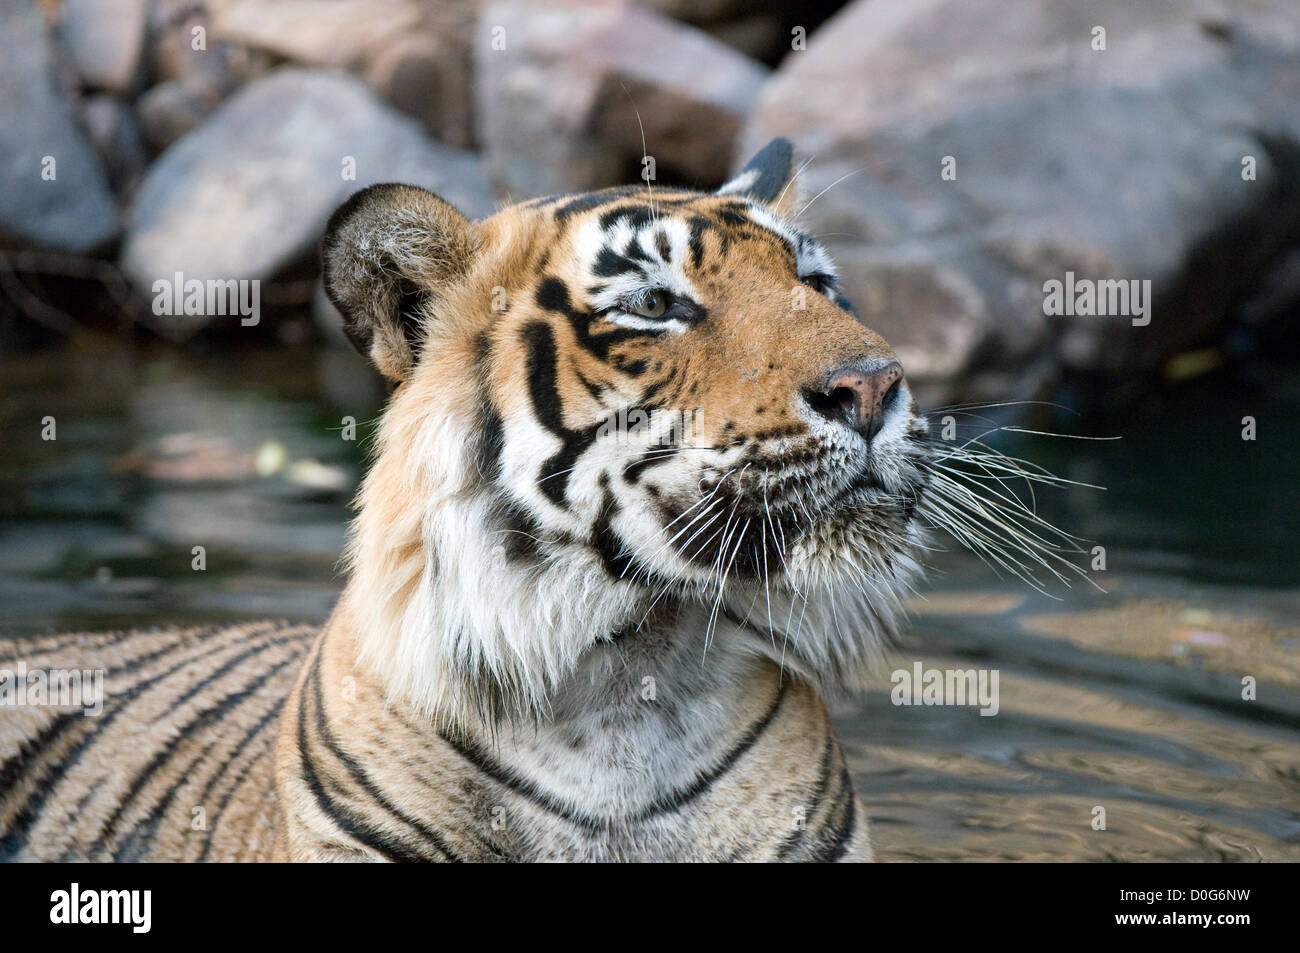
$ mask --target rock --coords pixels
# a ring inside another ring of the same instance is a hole
[[[752,11],[748,0],[648,0],[643,5],[667,17],[693,24],[712,23]]]
[[[173,12],[172,16],[154,24],[150,46],[153,74],[159,82],[171,79],[190,80],[199,79],[226,94],[270,69],[274,57],[266,52],[208,37],[207,31],[210,26],[206,17],[191,6]],[[205,31],[196,35],[195,30]]]
[[[1238,309],[1239,321],[1252,337],[1253,351],[1245,356],[1266,356],[1273,359],[1295,357],[1300,350],[1300,247],[1293,247],[1278,256],[1268,272]]]
[[[777,134],[789,136],[812,161],[804,177],[809,206],[804,223],[827,238],[866,320],[897,347],[911,376],[941,395],[988,399],[1012,395],[980,391],[981,381],[1043,384],[1065,373],[1113,376],[1150,373],[1166,357],[1187,348],[1228,315],[1232,304],[1279,251],[1300,215],[1300,191],[1284,187],[1300,173],[1300,7],[1264,0],[1226,7],[1212,0],[1174,5],[1107,0],[1082,7],[1067,0],[917,0],[908,4],[858,1],[811,36],[807,51],[791,53],[767,86],[735,153],[739,161]],[[1154,303],[1149,325],[1134,326],[1132,318],[1046,315],[1044,283],[1070,273],[1081,279],[1150,280]],[[1105,50],[1093,50],[1094,26],[1105,27]],[[1243,180],[1244,157],[1253,157],[1256,179]],[[941,177],[946,157],[956,178]]]
[[[714,37],[757,61],[774,66],[791,50],[796,28],[803,41],[823,22],[844,5],[843,0],[770,0],[760,5],[743,0],[640,0],[640,4],[673,19],[696,26]]]
[[[372,53],[405,34],[421,22],[421,7],[415,0],[331,0],[327,4],[316,0],[224,0],[212,8],[212,34],[216,37],[264,50],[301,64],[345,68],[357,66]]]
[[[142,174],[148,162],[148,156],[139,126],[131,109],[118,98],[105,94],[95,94],[85,98],[81,104],[82,123],[104,163],[114,190],[119,193],[125,193]]]
[[[220,104],[222,97],[220,88],[201,74],[192,74],[182,79],[165,80],[148,90],[139,100],[137,108],[146,141],[155,153],[163,151],[172,143],[196,127]]]
[[[153,8],[149,29],[149,54],[152,78],[157,82],[181,78],[197,72],[205,73],[214,80],[219,80],[222,73],[218,57],[213,56],[207,33],[210,24],[205,10],[189,6],[181,7],[163,4]]]
[[[623,1],[599,6],[575,3],[543,4],[529,0],[503,0],[483,7],[475,44],[479,140],[496,184],[526,197],[624,183],[640,174],[643,153],[655,157],[657,181],[683,180],[703,186],[722,183],[728,173],[728,150],[769,71],[704,33]]]
[[[468,37],[425,30],[395,40],[378,53],[364,76],[370,86],[387,101],[405,113],[418,119],[439,140],[461,148],[470,148],[474,143],[474,116],[473,57]]]
[[[72,109],[54,84],[52,59],[43,21],[32,4],[0,4],[0,159],[0,232],[10,241],[68,252],[87,253],[108,244],[118,232],[118,215],[101,161],[75,124]]]
[[[148,0],[63,0],[60,16],[60,35],[84,87],[124,94],[130,91],[139,74],[148,13]]]
[[[376,182],[402,181],[432,189],[472,217],[492,212],[491,196],[473,155],[430,141],[413,121],[380,102],[358,79],[342,74],[282,68],[252,83],[227,100],[205,123],[173,144],[150,168],[136,196],[122,256],[122,266],[138,291],[151,297],[153,282],[182,273],[186,279],[270,279],[285,267],[312,258],[328,215],[351,193]],[[207,317],[182,318],[183,331],[195,331]],[[355,166],[355,178],[343,177]]]
[[[315,0],[224,0],[212,9],[212,33],[219,45],[260,56],[273,55],[306,65],[344,68],[359,73],[386,101],[419,120],[440,140],[465,149],[474,144],[472,40],[477,0],[440,0],[436,4],[414,0],[331,0],[327,5]]]
[[[703,29],[716,39],[760,62],[771,61],[776,63],[789,48],[790,37],[783,29],[781,21],[775,16],[767,13],[757,13],[730,20],[701,25]]]

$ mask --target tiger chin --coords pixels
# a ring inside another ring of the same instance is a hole
[[[853,689],[894,629],[902,597],[919,576],[927,435],[894,352],[856,319],[825,249],[797,227],[798,191],[789,142],[776,139],[716,194],[643,186],[525,201],[474,223],[435,195],[407,185],[378,185],[356,194],[331,218],[322,247],[324,284],[351,341],[392,384],[346,554],[348,585],[323,630],[269,623],[221,629],[63,636],[17,644],[29,667],[98,664],[109,672],[105,713],[97,720],[44,709],[0,714],[0,856],[52,859],[444,861],[830,861],[871,859],[868,824],[823,700]]]

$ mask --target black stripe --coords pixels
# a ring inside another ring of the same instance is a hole
[[[286,644],[285,641],[277,638],[278,633],[268,633],[271,637],[267,642],[250,648],[223,663],[216,669],[208,673],[202,679],[179,696],[168,707],[168,711],[155,717],[152,722],[153,724],[193,698],[199,693],[211,685],[213,681],[223,676],[236,666],[248,658],[260,654],[269,648]]]
[[[615,186],[614,187],[591,193],[568,193],[532,200],[524,204],[531,208],[542,208],[553,205],[559,205],[554,214],[556,221],[562,223],[571,217],[624,201],[634,197],[648,195],[646,186]],[[667,193],[657,191],[652,195],[656,208],[681,205],[705,197],[701,194],[682,190]],[[632,206],[639,209],[645,206]]]
[[[562,405],[557,386],[557,355],[554,333],[546,322],[531,322],[522,329],[521,334],[527,353],[527,374],[531,404],[539,423],[562,440],[562,447],[543,463],[536,479],[538,489],[557,506],[566,507],[565,497],[571,470],[578,458],[595,440],[600,424],[581,430],[570,430],[564,423]]]
[[[309,756],[306,729],[307,720],[306,709],[307,694],[304,690],[299,700],[297,741],[299,749],[299,761],[301,777],[312,794],[319,808],[333,823],[354,840],[374,850],[391,862],[420,862],[426,859],[412,851],[405,845],[388,837],[385,833],[374,828],[345,807],[335,804],[326,793],[320,777],[316,772]],[[319,647],[315,655],[319,658]]]
[[[572,302],[567,286],[558,278],[550,275],[540,283],[535,295],[536,304],[544,310],[563,315],[573,329],[579,346],[601,362],[608,362],[611,347],[625,341],[659,336],[659,332],[651,332],[626,328],[616,328],[598,333],[593,332],[592,325],[600,316],[588,309],[576,307]]]
[[[627,219],[635,232],[654,219],[654,212],[648,205],[637,204],[623,206],[605,213],[599,220],[600,229],[607,231],[623,220]]]
[[[612,522],[619,512],[620,507],[608,485],[608,475],[602,474],[601,479],[603,498],[591,531],[592,547],[601,561],[604,571],[613,578],[633,582],[630,572],[635,561],[634,555],[624,544],[612,526]]]
[[[766,714],[746,732],[742,738],[713,768],[703,774],[691,785],[657,800],[632,816],[631,821],[643,821],[659,815],[677,811],[705,793],[715,783],[731,770],[743,755],[751,749],[775,719],[786,696],[788,682],[782,681],[776,697]]]
[[[670,241],[666,232],[661,229],[656,231],[655,236],[655,244],[656,250],[660,258],[666,263],[671,264],[672,256],[672,250]]]
[[[554,210],[554,216],[557,221],[562,223],[570,217],[597,209],[621,200],[624,196],[611,196],[600,193],[583,194]]]
[[[200,805],[204,803],[216,785],[226,774],[251,743],[283,710],[286,700],[282,698],[277,700],[272,706],[246,733],[220,767],[208,780],[197,798]],[[247,765],[243,771],[218,802],[216,809],[209,814],[209,835],[198,858],[199,863],[205,861],[209,854],[219,821],[239,785],[246,776]]]
[[[622,471],[623,478],[630,484],[636,484],[649,469],[666,464],[677,458],[680,451],[680,447],[669,445],[658,448],[654,448],[638,457],[624,467]]]
[[[318,652],[310,675],[316,708],[316,728],[321,740],[329,751],[346,769],[353,779],[375,802],[396,819],[416,830],[425,842],[432,846],[448,860],[458,863],[462,860],[438,833],[394,806],[373,781],[361,765],[338,745],[329,729],[321,683],[320,658],[322,653]]]
[[[836,810],[843,803],[843,816],[831,839],[822,842],[810,857],[811,861],[827,863],[838,861],[846,854],[851,839],[856,828],[856,810],[852,783],[846,765],[842,768],[840,778],[842,787],[840,801],[836,805]]]
[[[544,791],[532,781],[501,765],[485,753],[469,737],[441,731],[440,736],[463,758],[500,785],[549,812],[579,827],[596,832],[606,832],[614,826],[640,822],[680,809],[703,794],[735,765],[739,760],[758,740],[774,720],[785,698],[787,685],[783,682],[776,697],[768,711],[749,729],[741,740],[718,762],[690,785],[657,799],[645,808],[628,817],[598,817],[587,814]]]
[[[124,796],[120,798],[112,814],[102,826],[89,852],[96,853],[104,849],[120,820],[148,783],[170,760],[179,745],[193,737],[193,732],[210,725],[226,714],[283,669],[297,660],[296,653],[260,675],[239,691],[221,697],[213,704],[201,710],[161,747],[151,760],[133,779]],[[212,673],[198,688],[206,687],[242,663],[273,647],[283,647],[283,641],[273,640],[248,650],[229,660]],[[198,692],[196,687],[168,708],[173,711]]]
[[[543,322],[531,322],[523,327],[521,334],[522,340],[528,351],[527,362],[527,375],[530,397],[535,415],[542,426],[558,436],[565,437],[570,433],[564,422],[562,406],[557,389],[558,378],[556,345],[553,333],[549,325]]]
[[[106,648],[119,644],[136,633],[128,630],[115,632],[63,634],[59,635],[27,637],[4,641],[4,660],[24,658],[28,658],[34,661],[45,655],[52,655],[74,648],[83,648],[89,651],[101,651]],[[104,641],[87,643],[86,639],[104,638]],[[36,667],[29,662],[28,669]]]
[[[611,278],[626,275],[635,275],[644,277],[646,273],[644,266],[628,255],[619,253],[608,247],[604,247],[597,254],[596,259],[592,267],[592,274],[605,278]]]
[[[792,832],[778,851],[777,860],[784,860],[803,842],[808,826],[812,822],[829,785],[832,767],[832,757],[834,750],[834,735],[828,728],[824,749],[819,768],[819,778],[812,798],[805,811],[804,825]]]
[[[490,375],[489,363],[492,351],[490,335],[484,331],[476,339],[476,366],[479,380],[478,387],[478,434],[476,442],[477,465],[480,478],[487,482],[495,482],[501,474],[504,435],[502,418],[494,406],[489,385]]]
[[[689,229],[690,235],[688,244],[690,249],[693,268],[698,271],[702,266],[705,251],[703,239],[704,234],[716,227],[712,221],[703,215],[693,215],[689,220]]]
[[[60,760],[50,767],[36,784],[28,798],[15,814],[10,828],[0,839],[0,860],[12,857],[24,847],[41,808],[70,769],[79,763],[81,756],[87,749],[127,707],[128,703],[140,697],[142,693],[188,665],[253,639],[276,633],[274,628],[270,632],[255,630],[244,637],[190,656],[155,676],[133,685],[126,691],[113,696],[103,715],[96,720],[92,730],[86,731]],[[16,780],[23,765],[76,723],[88,721],[77,712],[62,715],[38,736],[35,742],[28,742],[0,770],[0,791],[11,786],[10,777]],[[189,645],[189,639],[150,654],[161,658],[179,647]],[[112,672],[129,671],[146,662],[141,658]]]
[[[532,781],[521,776],[497,762],[484,752],[470,739],[462,734],[439,731],[440,737],[464,759],[496,783],[556,816],[577,826],[593,832],[607,831],[613,825],[613,819],[590,815],[542,790]]]

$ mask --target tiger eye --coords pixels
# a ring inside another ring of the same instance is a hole
[[[659,318],[667,311],[667,296],[659,292],[655,292],[644,297],[635,309],[635,313],[639,316],[647,318]]]

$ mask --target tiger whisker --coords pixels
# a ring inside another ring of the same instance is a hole
[[[794,216],[796,219],[800,217],[819,199],[834,187],[852,176],[864,171],[863,169],[855,169],[838,178],[821,191],[802,207]]]

